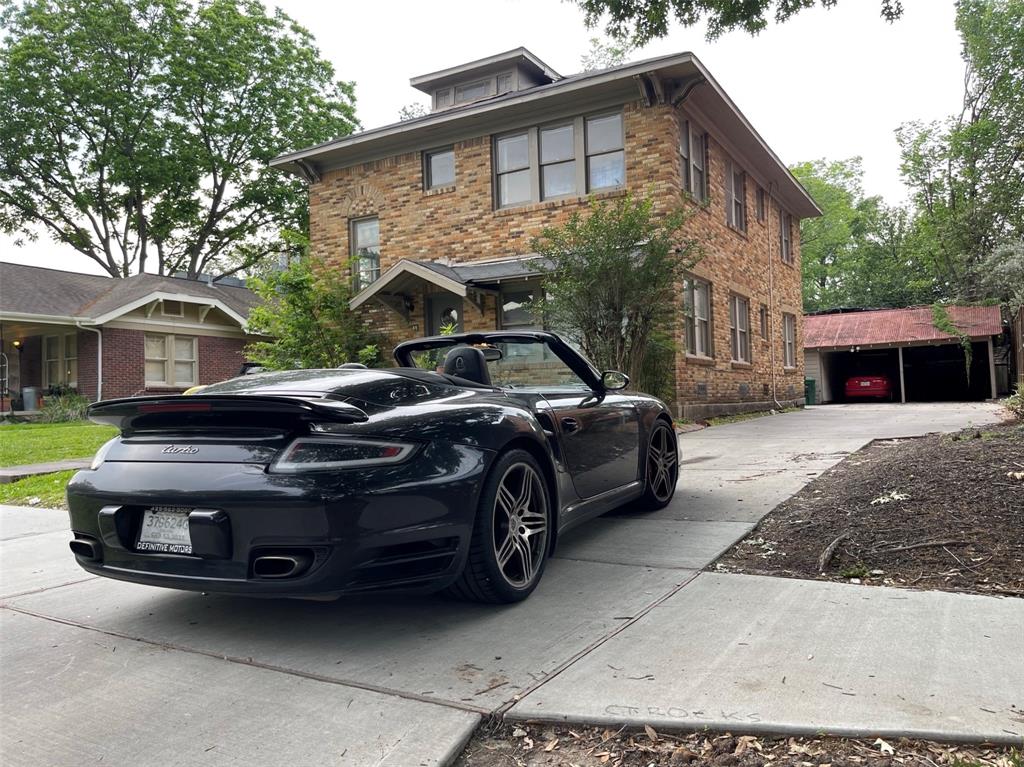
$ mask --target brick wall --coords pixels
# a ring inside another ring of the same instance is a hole
[[[78,392],[93,401],[97,400],[97,354],[98,336],[94,332],[80,330],[77,335]]]
[[[198,341],[198,357],[199,363],[198,376],[200,384],[213,384],[237,376],[239,372],[241,365],[245,360],[243,350],[246,343],[244,339],[208,336],[199,336]]]
[[[703,415],[709,410],[752,409],[770,406],[773,397],[793,402],[803,397],[803,374],[798,221],[793,225],[793,265],[783,264],[778,249],[778,206],[771,201],[765,223],[755,220],[755,183],[748,181],[746,193],[750,220],[745,235],[734,231],[725,224],[724,187],[725,152],[713,139],[709,146],[709,202],[704,208],[683,200],[678,143],[680,112],[666,105],[644,108],[638,102],[623,106],[627,186],[636,194],[652,198],[656,211],[665,212],[686,203],[693,211],[684,236],[699,242],[705,256],[693,273],[712,282],[713,320],[715,358],[693,362],[683,352],[683,328],[680,316],[673,331],[678,345],[675,406],[679,415]],[[587,201],[578,197],[494,211],[492,196],[491,136],[477,136],[455,144],[456,186],[425,193],[420,152],[409,153],[326,173],[321,181],[310,186],[311,253],[325,269],[348,271],[350,220],[371,215],[379,216],[382,272],[401,259],[476,261],[529,253],[531,240],[544,226],[564,223],[571,214],[585,209]],[[365,308],[367,319],[393,343],[426,333],[426,294],[414,290],[408,320],[379,305]],[[733,365],[730,355],[728,305],[730,291],[749,297],[751,309],[752,361],[749,366]],[[466,301],[463,314],[466,331],[497,328],[498,312],[493,297],[487,297],[483,313]],[[782,370],[782,315],[783,311],[797,317],[796,368]],[[757,309],[762,303],[769,306],[770,340],[760,339]],[[623,192],[608,192],[597,197],[616,197]]]

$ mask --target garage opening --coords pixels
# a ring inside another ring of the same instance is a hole
[[[872,398],[876,401],[900,401],[898,349],[879,349],[876,350],[825,352],[828,361],[824,368],[827,372],[829,385],[828,389],[832,394],[832,402],[865,401],[861,398],[851,399],[846,396],[846,383],[850,378],[884,376],[890,381],[889,396]]]
[[[903,350],[905,380],[907,400],[919,402],[984,400],[992,396],[987,343],[976,343],[972,344],[972,358],[968,380],[965,355],[961,345],[947,345],[908,347]]]

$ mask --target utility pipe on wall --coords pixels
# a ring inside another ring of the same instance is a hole
[[[98,338],[97,363],[97,376],[96,401],[102,400],[103,356],[103,336],[100,328],[85,326],[79,321],[76,321],[76,327],[82,330],[88,330],[96,333]]]

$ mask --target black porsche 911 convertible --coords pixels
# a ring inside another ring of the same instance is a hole
[[[396,347],[397,368],[369,370],[360,366],[251,375],[212,385],[193,395],[132,398],[97,403],[89,409],[92,421],[117,425],[121,432],[98,452],[89,469],[75,474],[67,489],[77,563],[91,573],[146,584],[204,591],[294,597],[324,597],[375,590],[448,591],[464,598],[488,602],[512,602],[526,598],[536,586],[560,534],[577,524],[627,503],[642,509],[661,509],[672,499],[678,476],[677,442],[667,406],[651,396],[620,392],[629,381],[618,371],[601,373],[557,335],[544,332],[487,332],[425,338]]]

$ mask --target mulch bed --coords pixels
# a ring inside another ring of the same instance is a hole
[[[455,763],[455,767],[673,767],[687,765],[694,767],[946,767],[1024,767],[1024,759],[1020,751],[997,747],[962,746],[915,740],[856,740],[836,738],[772,738],[701,732],[680,735],[661,733],[650,728],[637,732],[601,728],[500,723],[481,728]]]
[[[765,517],[751,533],[720,558],[713,568],[722,571],[1024,597],[1024,423],[1015,422],[962,431],[956,434],[874,442],[827,471]]]

